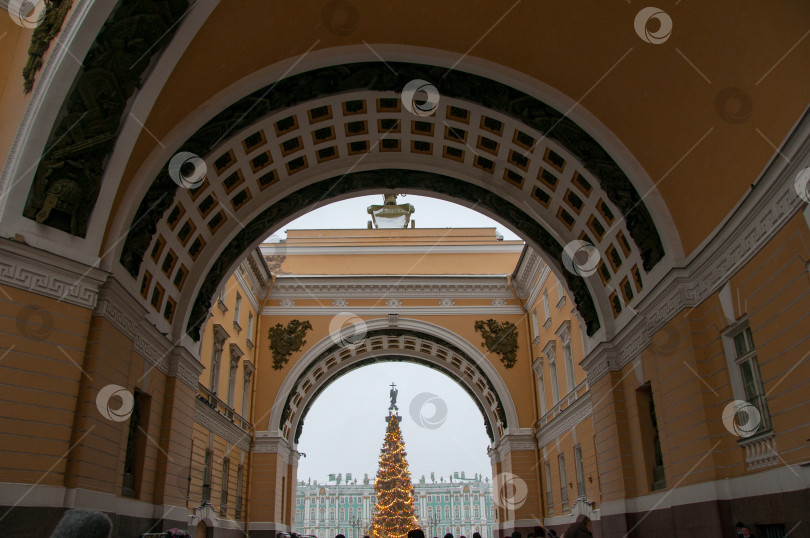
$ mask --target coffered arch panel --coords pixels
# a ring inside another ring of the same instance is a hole
[[[439,79],[429,66],[397,64],[400,75],[392,78],[383,64],[369,63],[325,68],[280,81],[282,98],[255,92],[217,116],[178,149],[205,157],[207,174],[204,184],[192,190],[179,189],[164,167],[141,202],[120,256],[121,265],[137,280],[133,288],[168,324],[173,324],[178,304],[193,303],[192,311],[183,313],[184,326],[193,339],[210,292],[246,250],[299,213],[333,200],[375,190],[375,182],[366,171],[381,170],[377,189],[408,189],[459,201],[501,221],[542,251],[560,271],[562,247],[574,240],[595,244],[603,259],[588,284],[577,274],[564,274],[591,336],[609,319],[619,318],[650,284],[649,274],[668,252],[644,203],[627,176],[593,138],[558,111],[512,88],[466,73],[455,74],[441,84],[440,104],[432,115],[420,116],[406,110],[399,95],[402,79],[408,75]],[[311,94],[348,86],[366,87],[305,100]],[[436,179],[438,175],[481,188],[476,190]],[[185,295],[186,280],[190,275],[195,293]],[[321,179],[320,196],[310,188]],[[398,91],[372,88],[387,85]]]

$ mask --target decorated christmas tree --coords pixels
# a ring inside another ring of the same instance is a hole
[[[375,489],[377,497],[371,531],[374,538],[405,538],[408,532],[419,527],[415,512],[413,497],[413,488],[408,464],[406,458],[405,445],[399,425],[401,418],[397,413],[396,400],[397,390],[392,382],[391,405],[386,419],[388,423],[379,461],[379,467],[375,482]]]

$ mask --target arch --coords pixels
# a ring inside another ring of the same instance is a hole
[[[395,325],[387,318],[377,318],[365,322],[365,339],[353,346],[341,346],[339,332],[329,335],[310,348],[296,363],[286,376],[276,395],[268,423],[268,432],[273,436],[280,436],[293,446],[297,444],[306,412],[322,390],[337,378],[351,370],[369,363],[381,357],[392,356],[430,366],[449,376],[468,392],[482,412],[490,439],[495,442],[505,434],[519,429],[516,407],[506,384],[492,364],[478,349],[463,338],[443,327],[418,319],[398,318]]]
[[[639,300],[672,263],[672,256],[662,265],[666,250],[647,209],[635,214],[644,205],[628,178],[589,135],[558,112],[537,100],[536,105],[549,114],[542,122],[556,121],[566,126],[569,142],[579,136],[595,174],[566,147],[514,115],[505,104],[498,110],[449,96],[443,97],[448,107],[441,117],[419,120],[433,133],[443,132],[452,105],[475,117],[479,125],[469,125],[470,138],[492,137],[505,147],[497,154],[469,155],[457,160],[447,154],[451,149],[463,153],[470,143],[436,140],[437,150],[426,156],[414,146],[409,153],[364,153],[358,157],[345,154],[346,148],[334,149],[335,159],[299,155],[294,148],[286,160],[279,148],[278,122],[299,116],[302,127],[315,108],[345,106],[349,102],[361,100],[371,108],[383,98],[393,102],[401,118],[398,93],[365,89],[297,103],[266,114],[253,113],[254,108],[266,113],[267,103],[256,107],[255,92],[239,104],[257,118],[242,119],[241,129],[206,156],[212,180],[201,187],[204,202],[214,192],[224,207],[218,211],[223,230],[205,236],[206,221],[197,218],[198,239],[189,245],[214,243],[205,255],[206,263],[195,262],[188,291],[175,290],[170,279],[160,285],[175,305],[193,304],[192,310],[179,312],[182,323],[172,324],[173,309],[154,306],[169,323],[153,315],[154,324],[181,341],[186,331],[196,341],[199,324],[211,292],[244,252],[259,243],[261,237],[302,212],[329,201],[375,191],[372,180],[343,192],[328,185],[347,178],[346,170],[382,168],[388,176],[400,174],[396,185],[386,186],[432,194],[464,204],[480,207],[481,212],[512,227],[528,242],[545,253],[545,258],[562,274],[592,337],[603,327],[599,340],[612,337],[615,317],[619,328],[628,320],[626,307]],[[130,284],[133,295],[150,293],[137,287],[147,279],[141,265],[148,250],[154,246],[161,232],[172,237],[176,223],[169,223],[177,207],[199,207],[198,193],[178,189],[163,169],[144,197],[119,257],[118,273],[126,280],[126,272],[137,279]],[[594,276],[590,282],[562,270],[561,254],[566,243],[583,238],[605,251],[601,282]],[[221,138],[222,113],[180,147],[200,152],[206,141]],[[300,150],[316,145],[317,122],[284,141],[299,139]],[[470,197],[468,185],[438,188],[437,173],[480,187],[477,198]],[[334,122],[332,135],[354,123],[349,113],[342,123]],[[248,151],[246,141],[261,130],[260,144]],[[543,149],[523,161],[519,153],[530,154],[542,140]],[[281,211],[276,205],[285,198],[294,211]],[[234,191],[220,189],[229,178],[234,178]],[[253,162],[266,153],[269,168]],[[294,160],[303,163],[303,171],[289,169]],[[159,280],[161,271],[155,266],[148,271]],[[506,133],[502,138],[492,132],[493,126]],[[321,180],[320,195],[311,186]],[[303,189],[307,189],[308,203],[302,202]],[[424,173],[434,173],[433,179],[425,180]],[[365,68],[376,70],[377,64],[369,63]],[[534,99],[522,94],[517,101]],[[367,129],[373,118],[363,120]],[[455,89],[461,96],[467,87]]]

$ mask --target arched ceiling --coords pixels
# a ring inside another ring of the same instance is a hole
[[[446,59],[446,64],[471,71],[470,63],[494,79],[516,78],[523,84],[551,87],[576,105],[569,113],[575,119],[591,114],[619,139],[655,183],[671,213],[687,255],[707,236],[745,193],[808,103],[806,93],[798,90],[810,81],[805,65],[810,41],[800,41],[810,25],[810,9],[797,0],[772,6],[760,3],[686,2],[661,6],[673,20],[673,32],[667,41],[657,46],[640,40],[632,25],[640,6],[633,4],[592,3],[574,8],[567,4],[522,2],[508,3],[479,2],[465,7],[431,2],[384,6],[371,2],[310,2],[291,5],[265,4],[237,10],[231,2],[221,2],[197,33],[170,76],[145,123],[152,135],[142,133],[123,179],[130,178],[156,144],[218,94],[227,91],[235,81],[252,81],[267,67],[306,54],[295,68],[289,60],[284,69],[305,69],[342,60],[380,55],[390,61],[408,55],[412,47]],[[736,87],[753,105],[736,119],[729,112],[740,104],[722,90]],[[330,51],[331,47],[356,47],[351,49]]]
[[[752,1],[740,4],[678,2],[661,8],[674,30],[662,39],[650,40],[643,32],[656,31],[655,20],[638,26],[639,5],[594,3],[573,8],[568,4],[479,2],[464,7],[426,2],[382,6],[366,1],[335,0],[294,4],[262,3],[245,8],[234,1],[196,3],[178,0],[163,4],[136,0],[116,9],[77,0],[62,34],[67,43],[52,52],[59,61],[44,68],[9,159],[12,164],[4,173],[4,229],[21,229],[34,245],[101,256],[103,266],[114,272],[125,242],[130,252],[145,252],[160,225],[136,206],[152,202],[166,213],[171,203],[146,196],[168,159],[223,112],[265,87],[269,101],[283,109],[330,92],[366,89],[397,92],[403,80],[421,73],[450,99],[465,100],[523,124],[536,140],[550,138],[585,168],[627,220],[628,248],[650,270],[649,246],[637,232],[645,226],[662,240],[669,267],[680,265],[741,200],[807,104],[810,12],[801,0],[771,6]],[[500,149],[492,168],[531,197],[543,176],[521,175],[520,159]],[[318,69],[377,62],[371,79],[355,85],[353,70],[295,87],[282,86]],[[575,219],[567,233],[558,229],[561,214],[541,216],[528,212],[560,246],[588,225]],[[73,151],[84,145],[99,152],[98,171],[88,174],[89,158],[68,159],[51,142],[75,137]],[[352,163],[340,157],[299,184],[282,190],[276,200],[302,186],[346,173]],[[23,222],[19,210],[29,193],[42,207],[52,185],[59,224],[30,203],[25,216],[43,221],[46,226]],[[435,165],[417,165],[415,146],[396,165],[365,167],[371,169],[399,168],[442,174]],[[26,180],[45,154],[60,165],[37,175],[51,179],[29,189]],[[68,218],[78,208],[89,208],[99,194],[85,239],[80,239],[85,222]],[[264,116],[243,108],[249,120],[219,129],[222,138]],[[564,192],[554,192],[549,204],[560,210],[568,202],[574,175]],[[610,318],[612,300],[599,296],[594,303],[601,319]],[[78,197],[69,183],[56,181],[64,174],[85,179]],[[195,289],[210,285],[212,259],[195,282]],[[85,84],[71,85],[80,68],[74,58],[83,58]],[[629,204],[623,206],[616,189],[631,185]],[[197,306],[199,296],[185,289],[180,299]],[[610,283],[598,296],[621,291],[622,283]],[[70,95],[79,95],[86,111],[72,108]],[[426,142],[412,123],[410,141]],[[465,178],[484,187],[487,174]],[[549,156],[534,154],[528,166],[536,166]],[[585,138],[595,143],[596,154],[579,144]],[[243,223],[251,222],[262,211],[257,206]],[[133,239],[131,226],[149,231]],[[20,217],[9,227],[9,207]],[[490,139],[504,148],[517,142]],[[465,151],[454,141],[441,146]],[[440,127],[433,128],[437,153]],[[48,224],[75,234],[68,237]],[[216,255],[226,249],[220,241]]]

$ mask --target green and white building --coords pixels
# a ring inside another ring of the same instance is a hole
[[[422,529],[428,537],[442,536],[450,531],[455,537],[464,536],[470,538],[474,532],[479,532],[483,538],[493,538],[494,512],[490,479],[477,474],[472,478],[466,478],[464,472],[456,472],[449,478],[431,476],[427,481],[424,476],[414,484],[416,511]],[[329,481],[324,484],[300,481],[297,487],[294,521],[292,532],[324,538],[333,538],[338,534],[343,534],[348,538],[360,538],[368,534],[376,498],[373,481],[367,474],[359,480],[348,474],[329,475]]]

